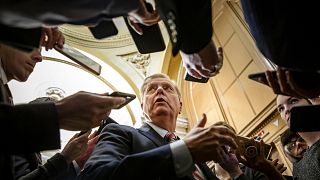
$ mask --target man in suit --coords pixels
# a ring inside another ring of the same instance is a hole
[[[3,148],[1,148],[0,163],[0,179],[12,179],[15,173],[13,167],[15,166],[12,157],[13,154],[17,154],[35,152],[52,149],[60,149],[60,128],[68,130],[88,130],[99,125],[101,120],[110,114],[111,109],[124,101],[124,98],[109,97],[104,94],[96,94],[84,92],[80,92],[70,96],[56,103],[32,104],[13,105],[12,97],[9,89],[7,83],[14,79],[23,82],[27,80],[37,63],[42,61],[42,57],[40,52],[40,48],[35,48],[30,52],[24,52],[0,43],[0,107],[0,118],[2,122],[2,126],[10,128],[15,135],[10,138],[3,138]],[[8,136],[5,131],[1,131],[2,137]],[[47,38],[51,40],[56,38]]]
[[[127,126],[115,124],[109,124],[103,129],[99,140],[93,153],[85,165],[85,167],[78,178],[81,179],[194,179],[197,175],[197,179],[216,179],[211,170],[205,165],[206,161],[213,160],[219,162],[221,161],[223,150],[222,146],[227,145],[236,149],[235,135],[232,131],[222,126],[211,126],[204,128],[206,121],[206,115],[201,119],[195,128],[188,133],[184,139],[180,139],[169,144],[164,138],[170,133],[174,133],[176,126],[176,120],[182,106],[180,93],[178,89],[169,78],[169,77],[163,74],[155,74],[146,78],[141,88],[142,100],[142,107],[147,121],[141,128],[137,129]]]

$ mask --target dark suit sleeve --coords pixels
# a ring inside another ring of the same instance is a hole
[[[137,149],[138,143],[142,147],[143,142],[145,147],[148,142],[139,141],[133,134],[135,129],[122,126],[115,124],[110,124],[104,128],[96,148],[87,162],[84,169],[80,174],[79,179],[145,179],[153,179],[162,176],[169,176],[174,177],[175,175],[172,157],[170,147],[168,144],[152,149],[146,151]],[[131,153],[135,151],[139,152],[141,153]],[[134,145],[136,149],[132,149]]]
[[[71,23],[76,22],[92,18],[102,14],[106,17],[111,18],[129,14],[127,13],[137,9],[138,9],[140,3],[139,0],[71,0],[67,1],[61,0],[23,0],[25,1],[17,0],[14,1],[10,0],[0,0],[0,20],[3,24],[15,26],[15,27],[30,28],[41,27],[42,24],[54,24],[58,25],[66,23]]]
[[[3,146],[0,151],[3,151],[9,153],[19,153],[36,152],[44,150],[56,149],[60,149],[60,133],[59,128],[58,115],[54,103],[46,103],[44,104],[31,104],[21,105],[11,106],[13,105],[0,104],[0,116],[1,126],[7,128],[10,132],[8,135],[7,131],[2,130],[1,133],[2,141],[4,141]]]
[[[40,166],[36,169],[25,176],[22,177],[18,180],[39,180],[58,179],[62,179],[66,180],[70,179],[70,180],[75,178],[75,174],[73,170],[73,166],[71,164],[68,168],[68,165],[64,157],[59,153],[57,153],[47,161],[44,165]]]

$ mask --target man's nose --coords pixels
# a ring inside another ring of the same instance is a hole
[[[34,49],[32,52],[32,59],[36,62],[41,62],[42,60],[41,49],[40,48],[38,49]]]
[[[162,86],[158,86],[157,88],[157,92],[156,90],[157,94],[165,92],[164,91],[164,90]]]

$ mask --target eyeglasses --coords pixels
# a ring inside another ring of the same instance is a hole
[[[297,147],[297,142],[304,142],[304,140],[300,137],[296,137],[296,138],[287,143],[284,147],[284,148],[288,153],[292,154],[296,153],[294,151]]]

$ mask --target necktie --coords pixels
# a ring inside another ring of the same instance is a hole
[[[171,132],[167,132],[167,133],[164,137],[165,140],[169,143],[171,143],[177,140],[178,140],[178,138],[175,134]]]
[[[168,143],[171,143],[179,139],[175,134],[171,132],[167,132],[167,133],[164,138]],[[194,171],[193,171],[192,175],[195,180],[203,180],[205,179],[201,173],[198,167],[199,166],[196,166],[196,170]]]

